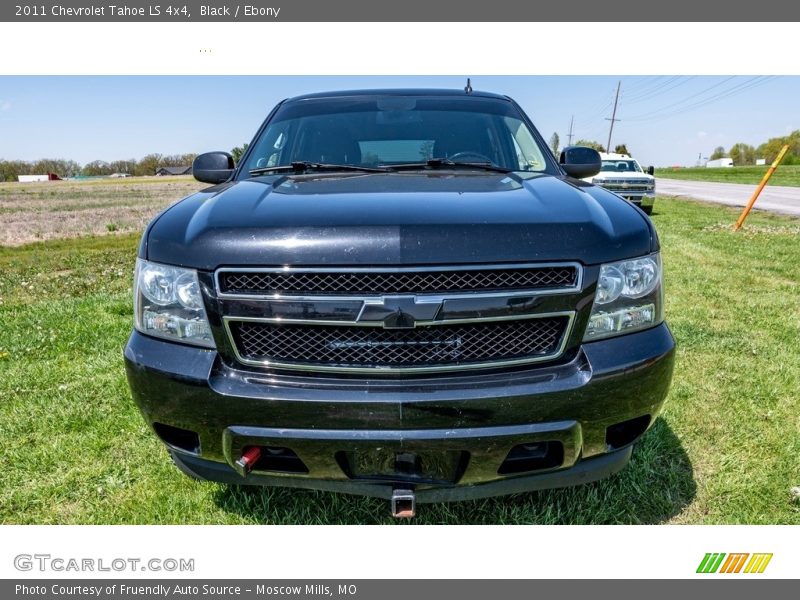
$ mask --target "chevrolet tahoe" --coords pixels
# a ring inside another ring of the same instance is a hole
[[[581,180],[599,172],[600,156],[590,148],[567,147],[557,161],[523,110],[510,97],[469,90],[369,90],[311,94],[285,100],[272,110],[237,164],[225,151],[201,154],[192,165],[195,178],[213,185],[172,205],[151,222],[141,238],[134,278],[135,326],[123,354],[133,400],[178,467],[193,478],[227,483],[312,488],[387,498],[395,516],[413,516],[417,502],[445,502],[593,482],[621,470],[630,459],[632,447],[659,415],[671,381],[676,344],[665,322],[660,247],[655,228],[645,213],[611,192]]]

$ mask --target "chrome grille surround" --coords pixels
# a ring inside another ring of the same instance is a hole
[[[635,192],[642,193],[652,191],[652,189],[640,186],[629,186],[625,187],[617,186],[603,186],[607,189],[614,192],[622,193],[631,192]]]
[[[575,308],[570,297],[548,300],[541,296],[577,295],[581,289],[584,268],[578,263],[522,265],[518,264],[456,267],[256,268],[220,268],[214,275],[223,324],[233,356],[241,364],[259,367],[314,372],[408,374],[508,367],[558,359],[564,351],[572,330]],[[220,291],[220,274],[232,272],[281,273],[421,273],[517,270],[542,267],[567,268],[574,270],[570,285],[554,288],[472,291],[449,293],[326,295],[304,294],[233,294]],[[315,353],[313,347],[285,348],[279,344],[321,344]],[[484,349],[475,331],[489,334]],[[552,309],[555,302],[559,310],[542,311],[542,301]],[[381,359],[373,363],[364,360],[371,353]],[[249,347],[242,339],[242,331],[248,332]],[[536,338],[540,324],[546,337]]]
[[[573,284],[578,274],[573,266],[530,269],[463,271],[377,273],[368,272],[354,273],[303,272],[299,273],[265,272],[244,272],[226,271],[221,274],[220,287],[224,292],[237,294],[294,293],[329,295],[374,294],[441,293],[527,289],[551,289]]]
[[[609,178],[597,183],[597,185],[616,193],[623,195],[630,193],[641,194],[655,191],[654,181],[648,179],[616,178]]]
[[[536,322],[546,322],[543,326],[544,331],[535,331],[529,337],[535,337],[534,341],[552,334],[557,337],[549,348],[549,352],[518,357],[454,362],[440,362],[422,366],[415,364],[375,364],[367,365],[356,363],[322,364],[313,362],[277,360],[248,356],[242,348],[240,327],[251,322],[266,327],[273,326],[277,331],[282,327],[298,327],[297,323],[277,323],[262,319],[225,318],[225,327],[239,362],[247,365],[295,370],[349,373],[378,373],[382,372],[423,373],[495,368],[515,366],[556,359],[562,354],[572,328],[574,313],[566,312],[550,314],[536,315],[527,319],[498,319],[493,323],[489,321],[472,321],[459,325],[465,327],[512,325],[525,321]],[[402,345],[423,344],[436,344],[436,348],[427,348],[444,360],[446,353],[451,352],[450,360],[455,359],[455,353],[461,351],[463,335],[448,336],[449,332],[437,340],[434,331],[441,326],[443,330],[458,327],[458,323],[438,323],[419,330],[424,333],[415,340],[399,340]],[[354,328],[330,325],[313,325],[307,323],[299,326],[311,329],[326,328],[330,330],[341,327],[345,335],[357,344],[363,340],[367,345],[374,342],[369,337],[395,334],[399,337],[414,333],[414,329],[389,330],[376,327],[360,327]],[[288,334],[280,331],[279,336],[306,336],[315,334],[294,331]],[[344,347],[342,354],[355,355],[353,347]],[[354,329],[364,329],[365,333],[355,337],[350,332]],[[492,334],[495,338],[503,333],[496,326]],[[467,351],[475,354],[474,343]],[[343,340],[337,343],[344,345],[353,342]],[[397,347],[388,350],[397,354]],[[515,340],[513,344],[518,345],[522,343]]]
[[[558,293],[581,288],[582,268],[576,263],[560,263],[415,267],[287,268],[220,268],[214,273],[218,296],[247,298],[264,297],[362,297],[376,295],[409,294],[510,293],[518,291],[528,293],[535,290],[550,293]],[[287,289],[275,290],[269,283],[284,283],[293,278],[292,285],[284,285]],[[332,276],[351,279],[351,283],[330,281]],[[247,277],[253,282],[251,291],[243,291]],[[320,282],[317,289],[310,289],[308,284],[314,281]],[[231,280],[237,280],[232,290]],[[478,281],[470,286],[468,280]],[[440,286],[434,285],[437,281],[442,282]],[[362,289],[353,289],[361,284]]]
[[[606,178],[598,182],[598,185],[606,186],[607,185],[633,185],[648,186],[652,185],[654,181],[644,178]]]

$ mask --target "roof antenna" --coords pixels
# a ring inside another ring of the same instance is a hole
[[[469,77],[467,80],[466,88],[465,86],[464,90],[466,94],[471,94],[473,90],[472,86],[471,85],[471,81]]]

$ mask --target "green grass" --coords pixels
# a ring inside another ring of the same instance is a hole
[[[754,212],[742,233],[729,231],[737,211],[680,200],[658,199],[654,219],[661,235],[666,276],[668,319],[679,345],[675,376],[664,414],[635,450],[631,464],[620,474],[604,481],[575,488],[469,502],[422,506],[416,523],[800,523],[800,501],[791,499],[790,488],[800,485],[800,284],[800,221]],[[137,238],[123,235],[48,242],[0,250],[0,506],[0,523],[390,523],[387,501],[310,491],[229,488],[190,480],[177,471],[132,404],[125,380],[121,352],[131,326],[131,273]]]
[[[768,169],[769,165],[763,166],[748,166],[725,168],[660,168],[656,170],[655,177],[660,178],[699,181],[752,184],[758,184]],[[783,165],[778,168],[771,178],[769,185],[788,186],[800,186],[800,165]]]

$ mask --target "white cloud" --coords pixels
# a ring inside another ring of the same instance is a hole
[[[8,111],[10,110],[12,105],[10,101],[0,101],[0,111]]]

